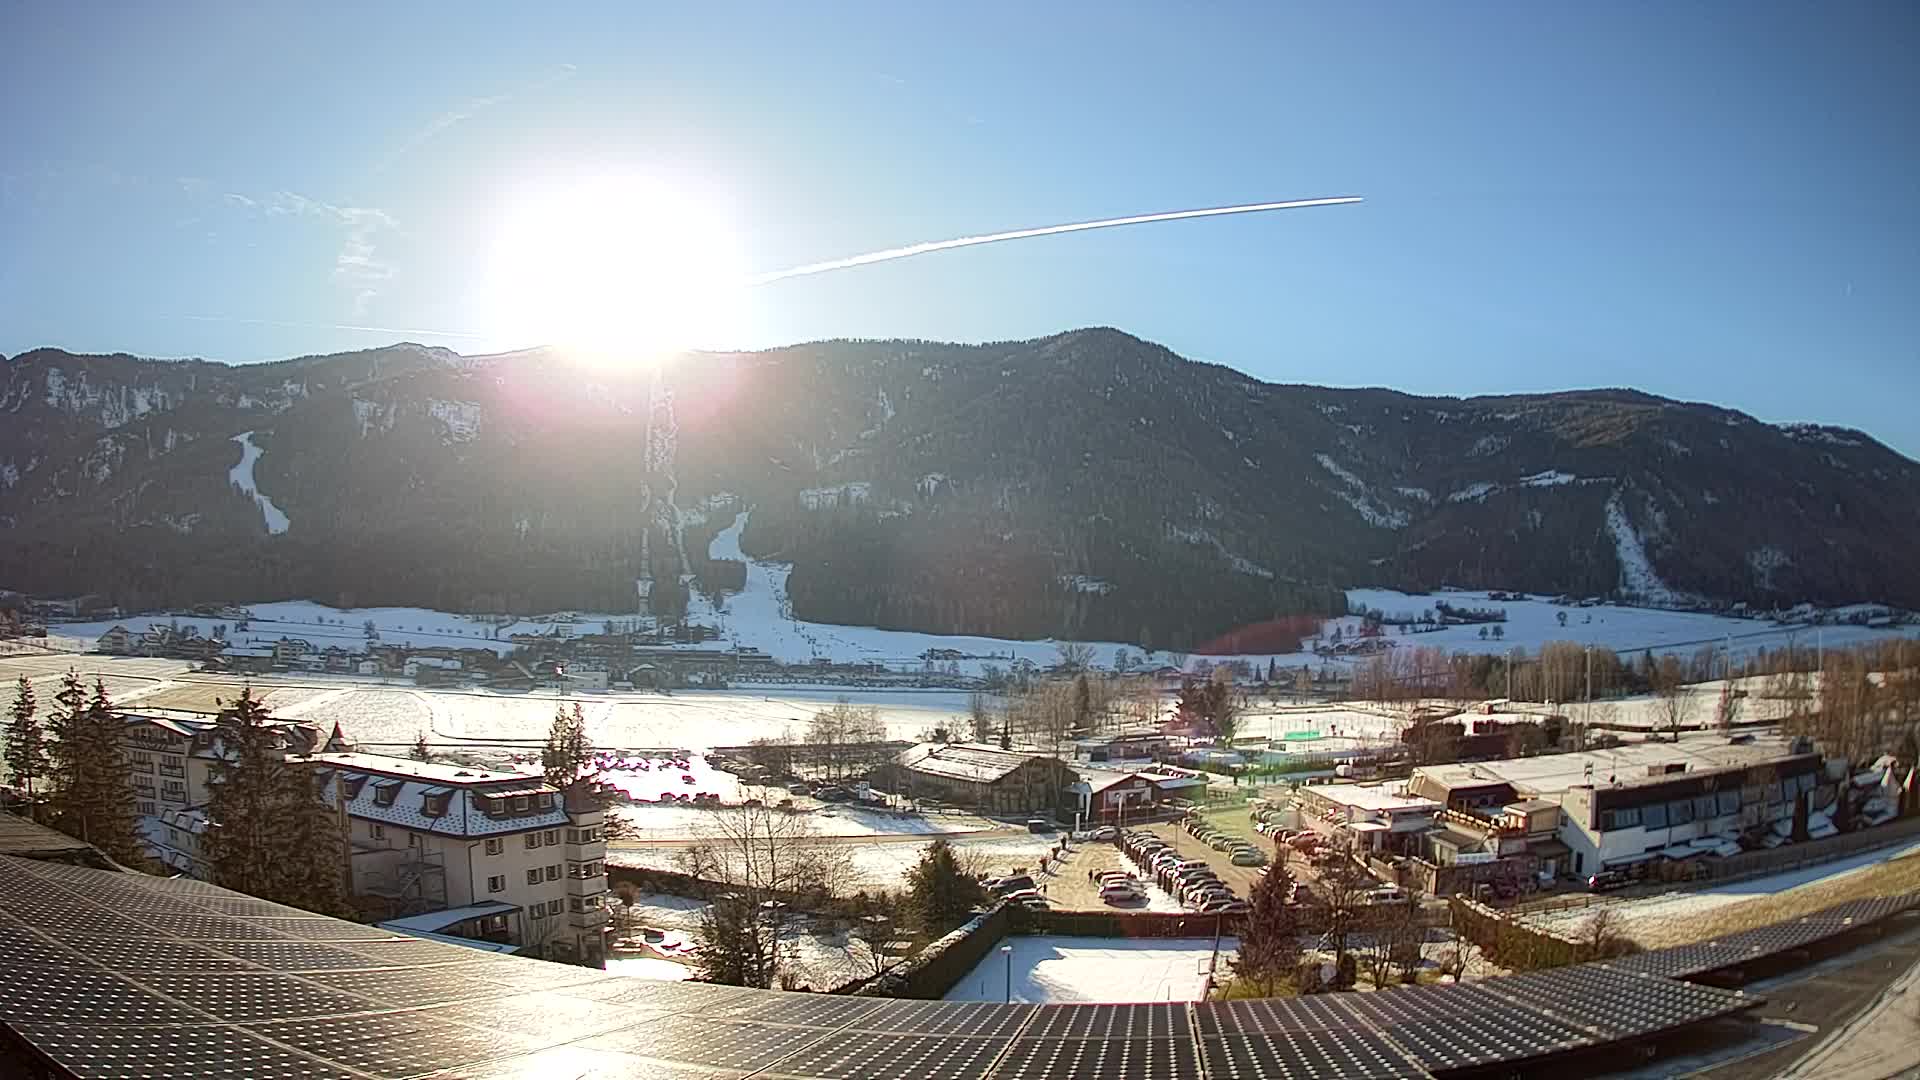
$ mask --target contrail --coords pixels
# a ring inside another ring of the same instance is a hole
[[[1361,197],[1330,197],[1166,212],[1048,226],[923,243],[791,268],[758,275],[747,280],[749,286],[758,286],[785,279],[899,259],[945,250],[1000,242],[1106,228],[1194,218],[1355,203],[1362,202]]]
[[[922,243],[758,274],[739,282],[743,287],[758,287],[788,279],[906,258],[946,250],[1062,234],[1167,221],[1358,203],[1362,197],[1347,196],[1260,203],[1173,211],[1046,226]],[[491,336],[472,332],[210,316],[186,315],[177,317],[194,321],[223,322],[295,328],[322,329],[491,341]]]

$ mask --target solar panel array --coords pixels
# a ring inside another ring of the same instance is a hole
[[[1807,948],[1850,933],[1920,906],[1920,891],[1891,897],[1875,897],[1841,903],[1799,918],[1730,934],[1708,941],[1645,952],[1608,963],[1615,970],[1673,978],[1689,978],[1733,969],[1771,959],[1794,950]]]
[[[595,1076],[823,1078],[911,1077],[915,1080],[1063,1077],[1131,1080],[1421,1077],[1531,1060],[1694,1023],[1754,1005],[1747,996],[1594,965],[1454,986],[1228,1003],[1040,1006],[854,998],[642,980],[413,939],[276,905],[206,885],[0,857],[0,1021],[61,1074],[108,1078],[160,1075],[229,1077]]]

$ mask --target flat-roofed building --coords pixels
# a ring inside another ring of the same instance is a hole
[[[1417,768],[1409,788],[1444,804],[1462,819],[1477,818],[1507,834],[1527,834],[1530,849],[1563,873],[1583,875],[1664,857],[1682,858],[1780,842],[1779,823],[1792,821],[1797,800],[1805,794],[1818,806],[1822,791],[1831,789],[1826,762],[1805,743],[1778,736],[1741,736],[1732,740],[1716,734],[1668,742],[1648,742],[1604,750]],[[1547,806],[1558,807],[1557,820],[1547,815]],[[1549,820],[1555,828],[1550,837],[1543,828]]]

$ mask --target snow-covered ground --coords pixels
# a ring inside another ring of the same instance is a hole
[[[1617,927],[1631,937],[1637,928],[1698,917],[1724,906],[1805,886],[1836,880],[1889,860],[1920,852],[1920,843],[1892,848],[1884,848],[1787,872],[1702,889],[1679,891],[1641,899],[1629,899],[1589,907],[1524,914],[1522,921],[1573,936],[1579,935],[1596,912],[1609,909]]]
[[[238,487],[253,499],[262,511],[265,526],[271,534],[282,534],[288,532],[289,524],[287,516],[273,504],[270,498],[257,489],[254,474],[255,466],[263,451],[252,442],[253,432],[249,431],[231,438],[242,447],[242,458],[229,472],[230,483]]]
[[[943,815],[929,816],[873,810],[841,804],[825,806],[809,814],[809,820],[820,837],[901,836],[955,834],[986,831],[1005,827],[972,815]],[[648,841],[691,839],[709,834],[715,811],[680,805],[645,805],[618,808],[614,811],[631,822]],[[649,797],[644,787],[638,794]]]
[[[1123,939],[1042,935],[1007,938],[1002,944],[1011,948],[1011,979],[1009,992],[1009,957],[997,946],[944,996],[948,1001],[1006,1001],[1051,1004],[1074,1003],[1127,1003],[1202,1000],[1216,949],[1213,939]],[[1223,937],[1219,944],[1218,965],[1223,974],[1237,946],[1237,939]]]
[[[774,694],[734,691],[677,691],[671,694],[635,692],[588,693],[565,697],[548,692],[526,693],[437,690],[359,685],[343,681],[337,690],[298,688],[303,695],[283,706],[274,700],[276,715],[328,726],[338,721],[349,738],[362,743],[405,745],[422,733],[435,743],[482,742],[543,742],[558,707],[581,703],[589,738],[600,747],[675,747],[692,749],[745,745],[757,737],[803,736],[812,717],[844,698],[856,706],[875,708],[889,739],[914,740],[933,726],[950,726],[968,711],[965,693],[901,692],[851,690],[844,692],[784,691]]]

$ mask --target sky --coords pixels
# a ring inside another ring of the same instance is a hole
[[[1920,6],[1904,2],[1515,5],[942,5],[122,5],[110,20],[63,4],[0,7],[0,313],[0,354],[43,346],[247,362],[416,340],[474,353],[566,336],[580,320],[630,328],[625,303],[709,347],[756,348],[831,337],[1005,340],[1105,324],[1268,380],[1464,395],[1617,385],[1738,408],[1767,420],[1846,424],[1920,454]],[[753,273],[974,233],[1193,207],[1338,195],[1364,196],[1362,204],[1142,226],[955,251],[767,284],[712,307],[681,302],[708,250]]]

